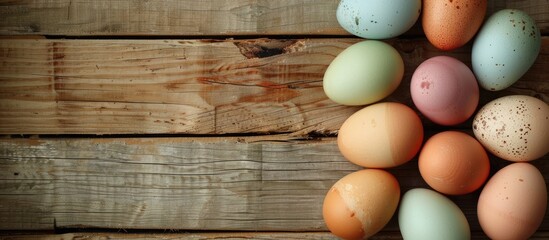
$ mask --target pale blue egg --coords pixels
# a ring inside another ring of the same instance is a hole
[[[504,9],[495,13],[485,22],[474,41],[472,52],[472,69],[481,87],[487,90],[494,91],[502,90],[512,85],[522,77],[534,63],[540,51],[541,45],[541,36],[540,31],[535,22],[529,15],[522,11],[511,9]]]
[[[339,23],[344,29],[350,33],[363,38],[372,39],[383,39],[392,38],[402,34],[410,29],[418,19],[421,12],[421,0],[341,0],[338,6],[336,13],[337,19]]]

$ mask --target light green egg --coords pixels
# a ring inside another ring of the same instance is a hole
[[[472,69],[481,87],[487,90],[494,91],[502,90],[510,86],[520,79],[529,69],[535,61],[541,49],[541,36],[540,31],[535,22],[529,15],[522,11],[511,9],[504,9],[495,13],[485,22],[474,41],[471,55],[472,59]]]
[[[388,96],[398,87],[404,74],[404,63],[398,51],[388,44],[380,41],[372,40],[367,40],[352,45],[340,53],[331,63],[324,74],[323,87],[326,94],[332,101],[345,105],[364,105],[373,103],[379,101]]]
[[[406,240],[466,240],[471,238],[470,228],[467,219],[459,207],[446,197],[432,190],[419,188],[415,188],[406,192],[402,198],[400,208],[398,215],[398,221],[402,236]]]

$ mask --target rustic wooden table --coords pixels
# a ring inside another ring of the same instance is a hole
[[[341,106],[327,99],[322,88],[323,73],[333,58],[346,47],[361,40],[349,35],[340,28],[335,18],[336,0],[231,0],[171,1],[149,0],[19,0],[1,0],[0,5],[0,215],[0,239],[122,239],[126,238],[177,239],[257,238],[262,239],[334,239],[324,225],[321,212],[323,197],[331,185],[341,177],[360,168],[346,161],[339,153],[335,141],[338,128],[347,117],[360,108]],[[499,92],[481,92],[481,105],[497,97],[513,94],[533,95],[549,103],[549,36],[549,0],[494,0],[489,2],[489,14],[504,8],[516,8],[528,12],[536,21],[544,36],[542,50],[535,64],[523,78],[509,89]],[[401,102],[413,107],[409,91],[410,75],[422,61],[435,55],[450,55],[470,64],[470,45],[451,52],[442,52],[429,45],[418,24],[401,38],[386,40],[399,50],[406,64],[405,78],[397,91],[385,100]],[[397,176],[403,192],[413,187],[427,187],[417,171],[417,160],[389,171]],[[476,218],[476,193],[452,198],[467,215],[475,239],[485,239]],[[400,239],[396,217],[373,239]],[[533,239],[549,239],[549,217],[548,213]],[[549,182],[549,155],[534,162]],[[446,129],[423,119],[427,136]],[[492,173],[509,163],[492,157]],[[452,128],[471,133],[471,121]]]

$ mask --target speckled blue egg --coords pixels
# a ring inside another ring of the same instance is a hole
[[[341,0],[338,6],[336,13],[337,19],[339,23],[344,29],[350,33],[363,38],[372,39],[383,39],[392,38],[402,34],[411,28],[417,20],[421,12],[421,0],[387,0],[383,1],[377,0]]]
[[[512,85],[522,77],[534,63],[540,51],[541,45],[541,36],[540,31],[533,19],[523,11],[511,9],[504,9],[493,14],[485,23],[479,32],[474,42],[472,50],[472,69],[481,87],[487,90],[494,91],[502,90]]]

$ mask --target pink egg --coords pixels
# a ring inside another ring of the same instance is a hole
[[[438,56],[429,59],[420,64],[413,74],[410,87],[412,99],[415,105],[422,114],[435,123],[448,126],[463,123],[473,114],[478,104],[479,98],[479,88],[475,77],[473,73],[465,64],[454,58],[446,56]]]

